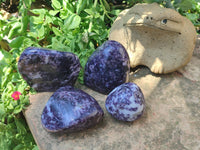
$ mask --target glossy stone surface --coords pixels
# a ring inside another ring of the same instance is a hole
[[[54,50],[49,50],[42,48],[30,47],[26,49],[25,49],[23,53],[21,55],[18,64],[18,69],[24,80],[26,80],[29,85],[37,91],[39,92],[46,91],[54,91],[58,89],[60,87],[68,85],[74,85],[75,82],[78,76],[80,69],[80,63],[78,58],[75,54],[67,52],[62,52]]]
[[[115,118],[119,120],[126,121],[133,121],[140,117],[142,115],[144,108],[144,103],[145,103],[143,94],[141,90],[136,84],[132,83],[128,82],[130,83],[125,83],[115,88],[107,97],[105,105],[108,112]]]
[[[103,118],[104,113],[103,111],[96,100],[92,97],[83,91],[75,88],[71,86],[65,86],[67,87],[62,87],[57,90],[50,98],[45,106],[45,107],[42,113],[41,118],[42,124],[45,129],[50,132],[56,132],[63,131],[63,130],[67,132],[79,131],[85,129],[86,129],[99,123]]]
[[[128,77],[130,69],[130,66],[129,57],[124,47],[118,42],[109,40],[105,42],[99,47],[96,50],[90,57],[87,62],[85,67],[84,80],[85,85],[86,85],[92,89],[104,94],[108,94],[109,92],[119,85],[128,81]]]

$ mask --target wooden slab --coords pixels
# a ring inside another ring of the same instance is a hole
[[[67,134],[63,133],[59,134],[52,134],[44,130],[41,124],[41,114],[46,103],[52,93],[40,93],[30,96],[30,100],[31,104],[24,113],[25,116],[32,133],[40,150],[121,150],[200,150],[200,52],[199,48],[198,51],[195,51],[191,61],[187,66],[178,71],[171,74],[163,75],[157,75],[151,74],[147,68],[140,68],[130,74],[130,81],[134,82],[140,86],[145,96],[146,106],[145,112],[141,118],[131,123],[129,123],[118,121],[111,117],[107,112],[105,108],[105,101],[107,96],[94,91],[76,83],[76,87],[77,87],[85,91],[96,99],[104,110],[105,114],[103,122],[93,128],[80,132]]]

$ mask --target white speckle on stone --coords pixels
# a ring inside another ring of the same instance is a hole
[[[37,73],[30,73],[30,74],[32,77],[32,79],[40,79],[41,77],[41,76],[40,72],[35,72]]]
[[[45,64],[48,64],[49,60],[49,56],[45,56],[45,61],[44,59]]]
[[[114,89],[108,96],[106,100],[106,108],[109,113],[114,117],[119,120],[126,121],[133,121],[139,117],[143,112],[144,108],[144,98],[143,94],[140,89],[136,84],[132,83],[126,83],[124,84],[123,84]]]
[[[38,84],[36,83],[32,85],[32,88],[37,88],[38,86]]]

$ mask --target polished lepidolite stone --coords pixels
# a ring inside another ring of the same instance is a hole
[[[130,70],[130,66],[129,57],[124,47],[118,42],[109,40],[105,42],[99,47],[96,50],[89,58],[87,62],[85,67],[84,78],[84,84],[91,88],[91,89],[95,90],[104,94],[107,94],[112,90],[119,85],[128,81],[129,72]]]
[[[105,105],[108,112],[115,118],[119,120],[126,121],[133,121],[140,117],[142,115],[144,108],[145,103],[143,94],[141,90],[136,84],[132,83],[128,82],[130,83],[125,83],[115,88],[107,97]]]
[[[25,49],[23,53],[22,53],[18,62],[18,69],[24,80],[26,80],[29,85],[37,91],[39,92],[54,91],[60,87],[63,86],[70,85],[74,85],[75,82],[79,74],[80,68],[80,63],[78,58],[75,54],[68,52],[62,52],[54,50],[49,50],[42,48],[30,47],[26,49]]]
[[[103,111],[96,100],[92,97],[83,91],[75,88],[71,86],[65,86],[67,87],[62,87],[57,90],[50,98],[47,103],[42,113],[41,117],[41,121],[43,126],[47,131],[52,132],[57,132],[62,131],[71,132],[83,130],[95,125],[99,123],[103,118],[104,113]]]

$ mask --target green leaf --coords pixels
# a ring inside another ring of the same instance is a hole
[[[5,130],[6,130],[6,125],[0,121],[0,133]],[[1,142],[0,141],[0,143],[1,143]]]
[[[12,74],[12,79],[11,80],[13,83],[20,82],[20,80],[21,80],[19,75],[16,71],[16,73]]]
[[[94,11],[91,9],[85,9],[84,11],[90,15],[94,16],[92,15],[94,15]]]
[[[39,38],[42,39],[43,38],[45,33],[45,29],[43,24],[38,24],[40,25],[32,26],[31,30],[28,34],[28,35],[37,39]]]
[[[51,16],[54,16],[59,13],[59,10],[50,10],[49,13]]]
[[[0,118],[3,118],[4,114],[5,116],[4,104],[0,104]],[[1,121],[0,120],[0,122],[1,122]]]
[[[61,7],[61,5],[59,1],[57,0],[52,0],[52,6],[55,10],[59,10]]]
[[[18,86],[17,91],[21,92],[22,94],[25,90],[25,87],[26,89],[28,85],[27,84],[23,79],[22,82],[16,85]],[[17,75],[20,76],[20,74]],[[24,98],[23,96],[22,98]],[[20,79],[21,79],[21,78],[20,77]],[[21,94],[21,96],[22,96],[22,95]],[[21,100],[21,97],[20,98]]]
[[[30,37],[34,37],[36,39],[38,37],[36,32],[32,31],[30,32],[29,32],[26,34]]]
[[[44,25],[39,25],[37,29],[37,32],[39,37],[43,37],[44,35],[44,30],[45,32],[44,27]]]
[[[23,1],[26,7],[29,8],[31,7],[32,0],[25,0]]]
[[[33,14],[40,15],[45,15],[47,11],[46,9],[33,9],[29,11],[33,13]]]
[[[31,25],[34,24],[36,25],[39,24],[43,24],[44,20],[44,16],[42,15],[38,16],[31,16],[30,19],[30,23]],[[32,24],[31,24],[31,23],[32,23]]]
[[[15,123],[17,127],[17,131],[20,133],[25,134],[27,132],[25,126],[25,121],[21,118],[17,119],[15,116],[14,121],[15,119]]]
[[[15,22],[10,30],[9,35],[8,33],[8,38],[11,39],[15,36],[19,36],[21,30],[19,29],[21,29],[21,25],[23,25],[19,22]]]
[[[75,11],[75,7],[73,6],[74,5],[68,2],[64,2],[63,0],[64,5],[63,6],[64,11],[68,13],[69,14],[73,14]],[[62,11],[61,12],[62,14]],[[64,16],[63,15],[63,17],[64,17]]]
[[[14,148],[13,150],[21,150],[25,147],[21,144],[19,144],[15,147]]]
[[[18,48],[22,45],[24,38],[23,36],[20,36],[16,38],[8,45],[13,48]]]
[[[118,10],[113,10],[109,13],[116,16],[118,16],[121,11],[120,9],[116,9]]]
[[[195,21],[199,18],[199,14],[185,13],[186,17],[190,20],[193,21]]]
[[[14,120],[13,114],[9,114],[7,117],[7,123],[12,123]]]
[[[7,109],[13,110],[14,108],[12,104],[13,103],[9,103],[9,106],[8,104]]]
[[[44,24],[46,25],[47,24],[48,25],[52,23],[53,23],[53,17],[49,15],[46,15],[45,18]]]
[[[84,10],[87,4],[87,0],[78,0],[77,6],[76,9],[76,13],[79,15],[80,14],[82,10]]]
[[[52,27],[52,29],[56,36],[62,36],[62,32],[58,29],[56,27]]]
[[[57,37],[53,37],[52,40],[52,44],[50,48],[62,51],[66,51],[70,52],[71,50],[71,48],[67,46],[62,43],[62,39],[60,39]]]
[[[3,68],[4,76],[6,76],[10,74],[12,70],[12,66],[7,66]]]
[[[101,1],[103,5],[107,11],[110,11],[110,7],[106,0],[100,0],[100,3]]]
[[[21,106],[23,105],[19,105],[15,107],[13,113],[13,114],[17,114],[21,112],[23,107]]]
[[[21,31],[22,33],[26,33],[27,28],[28,26],[29,20],[29,16],[23,16],[22,19]]]
[[[73,14],[74,15],[71,15],[64,21],[65,29],[68,30],[74,29],[79,27],[81,21],[81,17],[77,15]]]
[[[2,70],[3,66],[10,64],[12,60],[12,55],[8,52],[4,50],[0,50],[0,66]]]
[[[40,149],[36,146],[31,150],[38,150]]]
[[[196,3],[195,0],[182,0],[180,4],[177,6],[179,6],[181,10],[186,11],[190,10],[190,9],[194,8]]]
[[[26,38],[23,39],[23,42],[21,47],[23,50],[28,47],[33,46],[35,42],[31,39],[26,37]]]

